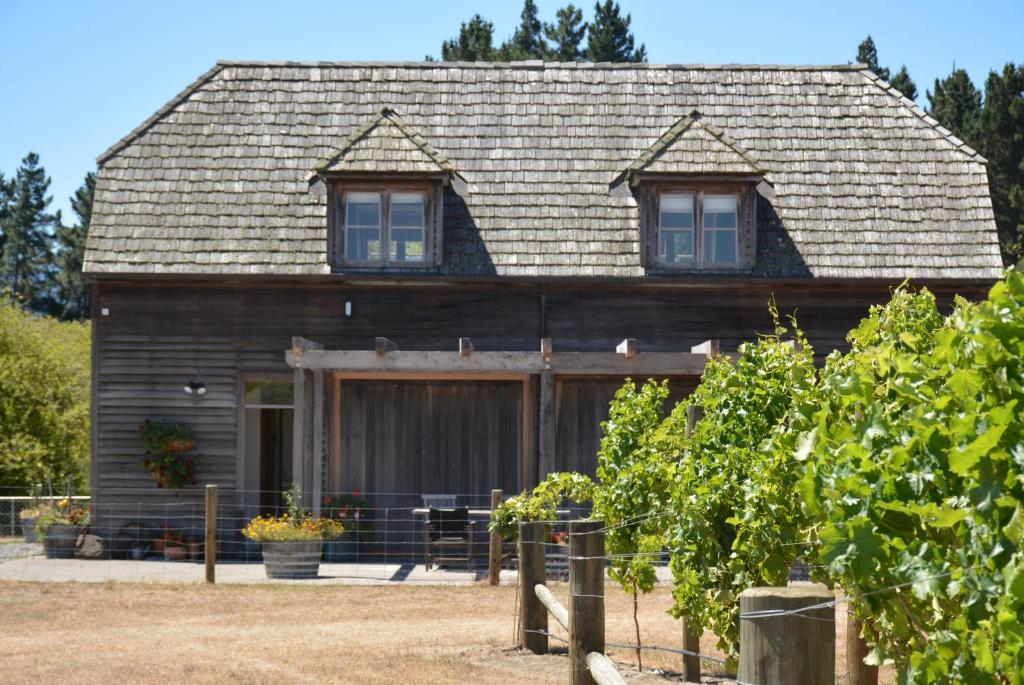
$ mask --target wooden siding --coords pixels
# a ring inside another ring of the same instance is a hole
[[[468,284],[457,286],[420,285],[399,287],[342,285],[99,282],[96,291],[94,370],[95,375],[95,495],[105,501],[178,504],[200,498],[199,491],[173,493],[157,489],[140,463],[144,456],[135,431],[145,418],[187,422],[196,430],[199,486],[212,482],[234,489],[238,473],[239,383],[243,376],[290,372],[283,357],[296,334],[321,343],[328,349],[372,350],[376,336],[388,337],[404,350],[457,350],[459,337],[470,337],[476,351],[538,351],[540,337],[551,336],[556,351],[612,351],[623,338],[636,338],[638,351],[684,351],[708,338],[720,338],[725,352],[771,328],[766,306],[773,291],[782,313],[796,310],[819,354],[841,345],[846,333],[865,314],[869,305],[889,299],[888,286],[824,284],[788,285],[767,283],[678,289],[668,287]],[[618,380],[588,386],[562,379],[557,418],[557,469],[577,464],[595,449],[596,425]],[[533,405],[524,413],[533,423],[527,451],[536,459],[540,440],[532,431],[544,424]],[[206,384],[205,396],[185,395],[182,387],[191,380]],[[539,379],[532,382],[529,395],[536,402]],[[466,482],[466,487],[493,487],[480,481]],[[980,287],[963,293],[975,298],[984,292]],[[537,467],[530,463],[525,470],[532,481]],[[952,299],[949,289],[939,292],[944,303]],[[345,317],[345,302],[352,302],[352,317]]]

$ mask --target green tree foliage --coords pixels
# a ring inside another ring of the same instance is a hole
[[[1021,264],[1024,257],[1024,66],[1007,63],[1001,72],[991,71],[986,81],[984,104],[979,120],[979,139],[974,144],[988,160],[987,168],[996,222],[1006,265]]]
[[[618,3],[613,0],[606,0],[595,4],[593,20],[588,24],[588,41],[585,56],[588,61],[595,62],[647,62],[646,47],[642,44],[634,50],[635,40],[630,28],[631,14],[622,15]]]
[[[914,294],[900,288],[886,307],[877,307],[851,335],[851,353],[829,359],[815,427],[804,448],[809,460],[803,495],[809,511],[820,523],[821,559],[849,595],[854,610],[865,621],[868,641],[876,646],[876,658],[893,658],[908,683],[968,682],[980,685],[1024,682],[1024,429],[1024,276],[1012,270],[981,304],[958,303],[952,315],[944,320],[927,290]]]
[[[570,3],[557,11],[555,24],[544,23],[544,35],[554,46],[550,48],[551,58],[557,61],[570,62],[584,60],[584,55],[581,46],[587,31],[587,23],[583,21],[582,10]]]
[[[504,42],[498,51],[498,59],[502,61],[532,60],[537,59],[544,60],[550,58],[550,51],[544,39],[542,23],[538,17],[538,11],[534,0],[525,0],[521,16],[521,23],[510,40]]]
[[[524,490],[521,494],[508,498],[491,513],[488,530],[499,533],[508,540],[515,540],[518,535],[518,524],[522,522],[555,520],[558,505],[567,499],[579,503],[590,501],[593,497],[594,484],[586,475],[570,472],[549,473],[545,479],[531,491]]]
[[[47,194],[50,180],[35,153],[29,153],[22,161],[9,190],[9,206],[0,228],[3,234],[3,253],[0,259],[0,281],[10,301],[39,312],[49,311],[53,306],[51,290],[52,260],[51,246],[53,230],[60,220],[59,215],[46,212],[52,200]]]
[[[868,35],[866,39],[859,44],[856,57],[857,62],[867,65],[870,70],[883,79],[887,81],[909,99],[915,100],[918,94],[916,84],[910,76],[905,64],[894,74],[887,68],[879,65],[877,49],[872,37]]]
[[[497,53],[493,46],[493,24],[477,13],[468,22],[462,23],[458,36],[443,42],[441,52],[443,61],[496,61]]]
[[[56,289],[56,298],[61,310],[60,317],[67,320],[82,320],[89,317],[90,291],[82,276],[82,268],[95,188],[96,174],[89,172],[71,200],[71,206],[78,219],[76,225],[68,226],[62,223],[58,228],[56,234],[57,251],[55,257],[56,270],[54,274]]]
[[[982,94],[974,85],[966,71],[962,69],[954,69],[952,73],[942,80],[935,79],[934,91],[927,91],[926,95],[929,101],[929,113],[956,136],[969,144],[973,144],[978,138],[978,131],[982,102]]]
[[[12,209],[14,190],[13,179],[9,180],[4,177],[3,173],[0,173],[0,265],[3,261],[4,248],[6,240],[6,231],[5,226]],[[2,283],[2,274],[0,274],[0,283]]]
[[[48,479],[61,483],[70,476],[78,486],[86,486],[90,451],[90,325],[86,323],[63,323],[26,312],[12,305],[2,304],[0,308],[0,486],[27,492],[30,486]]]
[[[697,390],[687,402],[675,407],[663,430],[667,437],[682,445],[671,504],[672,522],[669,533],[676,615],[685,615],[694,625],[712,629],[719,637],[719,646],[731,657],[738,656],[738,596],[746,588],[762,585],[785,585],[791,564],[804,550],[801,543],[807,523],[793,494],[803,474],[803,463],[795,458],[793,422],[799,427],[813,405],[816,376],[812,350],[798,329],[795,346],[780,339],[785,329],[777,325],[776,334],[742,345],[736,362],[725,356],[710,360]],[[688,440],[679,438],[685,431],[687,403],[702,407],[705,411]]]

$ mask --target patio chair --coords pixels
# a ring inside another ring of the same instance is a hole
[[[423,506],[429,508],[437,508],[452,509],[456,507],[456,502],[457,496],[449,494],[422,494]]]
[[[447,508],[436,508],[431,506],[425,528],[426,543],[425,558],[425,569],[429,570],[434,566],[453,564],[465,564],[467,569],[471,569],[473,562],[473,541],[475,529],[475,523],[469,519],[469,507]]]

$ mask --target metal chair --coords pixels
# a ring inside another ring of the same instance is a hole
[[[435,508],[431,507],[425,527],[425,569],[429,570],[434,566],[445,565],[453,563],[463,564],[470,570],[473,564],[473,542],[476,523],[470,520],[468,507],[448,508]]]

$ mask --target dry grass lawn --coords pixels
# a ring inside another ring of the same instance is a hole
[[[0,633],[0,678],[3,682],[140,683],[216,682],[291,683],[561,683],[569,681],[565,655],[538,657],[508,649],[513,641],[514,587],[458,586],[221,585],[0,583],[0,601],[5,629]],[[646,643],[679,647],[678,623],[664,613],[671,600],[667,587],[641,598],[641,625]],[[611,642],[634,642],[630,598],[610,585],[607,603],[607,639]],[[652,652],[644,655],[645,666],[680,670],[679,656]],[[613,660],[633,663],[632,651],[609,649]],[[629,678],[636,683],[666,682],[663,678],[648,675]],[[554,593],[565,601],[567,590],[564,584],[552,584]],[[714,637],[706,634],[701,651],[713,652]]]

